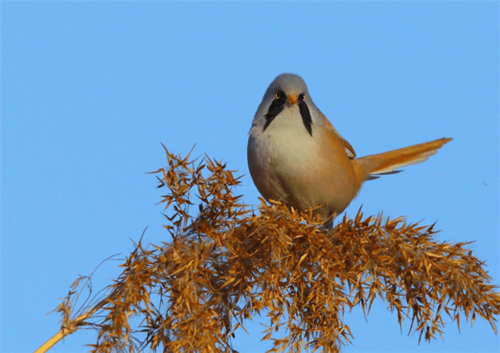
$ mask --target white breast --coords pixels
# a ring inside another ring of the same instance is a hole
[[[297,209],[302,210],[315,206],[323,202],[323,194],[314,183],[314,176],[321,165],[320,157],[317,153],[318,149],[315,145],[318,140],[314,138],[315,128],[313,123],[313,137],[309,134],[303,123],[298,106],[285,108],[263,132],[263,124],[256,124],[251,128],[248,146],[248,158],[251,175],[259,191],[265,198],[283,201]]]

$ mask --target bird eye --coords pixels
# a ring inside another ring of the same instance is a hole
[[[276,92],[275,94],[275,98],[276,100],[280,100],[282,97],[282,93],[280,92]]]
[[[305,101],[305,95],[304,94],[300,94],[298,98],[299,101]]]

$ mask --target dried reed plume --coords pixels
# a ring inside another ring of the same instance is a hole
[[[473,323],[477,315],[488,321],[496,333],[496,320],[500,307],[500,296],[484,268],[484,263],[472,255],[464,243],[453,244],[434,240],[434,227],[406,223],[404,218],[383,221],[381,216],[364,218],[360,211],[354,219],[343,218],[331,232],[326,232],[312,216],[312,212],[299,214],[277,203],[269,205],[262,201],[257,216],[232,193],[239,182],[223,164],[207,158],[199,162],[173,155],[166,148],[168,168],[156,170],[161,188],[168,190],[162,201],[170,211],[166,228],[173,240],[146,250],[140,242],[122,265],[123,273],[107,289],[105,298],[77,311],[75,306],[81,279],[74,282],[69,294],[56,309],[62,316],[62,330],[37,351],[42,353],[63,337],[81,328],[94,328],[98,334],[97,342],[91,346],[93,352],[160,350],[164,352],[232,352],[231,340],[235,330],[260,313],[270,317],[270,325],[263,334],[264,339],[273,341],[273,348],[268,352],[287,352],[312,351],[339,352],[342,345],[349,343],[353,336],[343,314],[359,305],[367,316],[375,297],[385,300],[400,324],[406,319],[411,320],[410,332],[415,332],[428,341],[443,333],[443,313],[459,324],[463,316]],[[287,336],[276,340],[272,335],[279,327]],[[188,208],[198,202],[198,214],[193,216]],[[135,326],[130,322],[133,317],[141,323]]]

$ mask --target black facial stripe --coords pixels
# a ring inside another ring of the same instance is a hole
[[[264,126],[263,131],[269,126],[274,119],[283,109],[286,102],[286,96],[283,92],[279,92],[276,94],[278,98],[275,98],[269,108],[268,112],[265,116],[266,120],[266,122]]]
[[[308,108],[307,104],[303,98],[303,96],[301,100],[300,98],[298,104],[303,123],[306,129],[312,137],[312,121],[309,109]]]

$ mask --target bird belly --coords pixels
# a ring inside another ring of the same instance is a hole
[[[270,129],[264,133],[256,134],[251,133],[248,146],[248,156],[251,175],[259,191],[267,201],[271,199],[281,201],[298,210],[302,211],[322,205],[324,205],[316,211],[323,220],[327,218],[333,213],[340,214],[355,196],[357,191],[353,181],[355,177],[351,162],[343,150],[325,149],[324,142],[321,133],[317,130],[313,130],[313,137],[303,127],[285,128],[283,126],[278,129]]]

